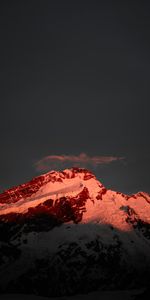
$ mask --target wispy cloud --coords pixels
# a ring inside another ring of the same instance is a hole
[[[124,159],[123,157],[111,156],[90,156],[84,153],[82,153],[78,155],[51,155],[44,157],[40,160],[35,163],[35,167],[37,171],[44,171],[52,169],[56,169],[64,167],[70,167],[74,166],[83,167],[95,167],[101,164],[108,164],[114,161],[116,161]]]

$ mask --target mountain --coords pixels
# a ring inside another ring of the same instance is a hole
[[[53,171],[37,177],[26,183],[7,190],[0,195],[0,292],[28,293],[32,293],[44,296],[58,296],[89,292],[98,289],[106,289],[146,287],[149,283],[150,267],[150,194],[140,192],[131,196],[106,189],[89,170],[78,168],[72,168],[59,172]]]

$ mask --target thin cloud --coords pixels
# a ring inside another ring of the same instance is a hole
[[[108,164],[114,161],[116,161],[124,159],[123,157],[111,156],[90,156],[84,153],[82,153],[78,155],[50,155],[43,158],[35,163],[35,167],[37,171],[44,171],[49,170],[53,168],[58,169],[58,168],[67,167],[77,166],[80,167],[95,167],[101,164]]]

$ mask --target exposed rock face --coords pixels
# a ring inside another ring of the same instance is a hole
[[[142,192],[129,196],[121,193],[108,190],[100,183],[89,170],[77,168],[57,172],[53,171],[33,179],[29,182],[8,190],[0,195],[0,288],[1,292],[9,291],[13,292],[34,293],[47,296],[57,296],[90,291],[99,288],[125,288],[147,285],[150,271],[150,195]]]

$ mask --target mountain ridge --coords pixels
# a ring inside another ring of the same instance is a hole
[[[150,195],[142,192],[129,196],[105,188],[90,171],[80,168],[73,168],[58,172],[53,171],[33,179],[25,184],[7,190],[0,195],[0,292],[34,293],[46,296],[59,296],[87,292],[98,289],[135,288],[140,284],[143,288],[149,284],[148,280],[150,273]]]
[[[118,225],[120,230],[124,226],[130,230],[123,218],[124,211],[119,208],[123,206],[128,206],[135,211],[139,218],[146,222],[150,223],[150,196],[148,193],[140,192],[132,195],[128,195],[110,190],[108,190],[98,181],[93,173],[86,169],[80,168],[74,168],[70,169],[66,169],[60,172],[56,171],[52,171],[37,177],[26,183],[7,190],[4,193],[0,194],[0,218],[4,220],[5,216],[10,217],[14,214],[21,214],[27,217],[30,215],[36,215],[42,213],[53,215],[61,221],[68,222],[66,221],[83,222],[98,221],[98,218],[103,219],[107,224],[108,216],[109,214],[109,222],[112,221],[112,225]],[[120,226],[115,222],[115,218],[120,215]],[[112,213],[117,215],[113,218]],[[107,208],[107,216],[105,211]],[[78,213],[78,218],[75,217]]]

